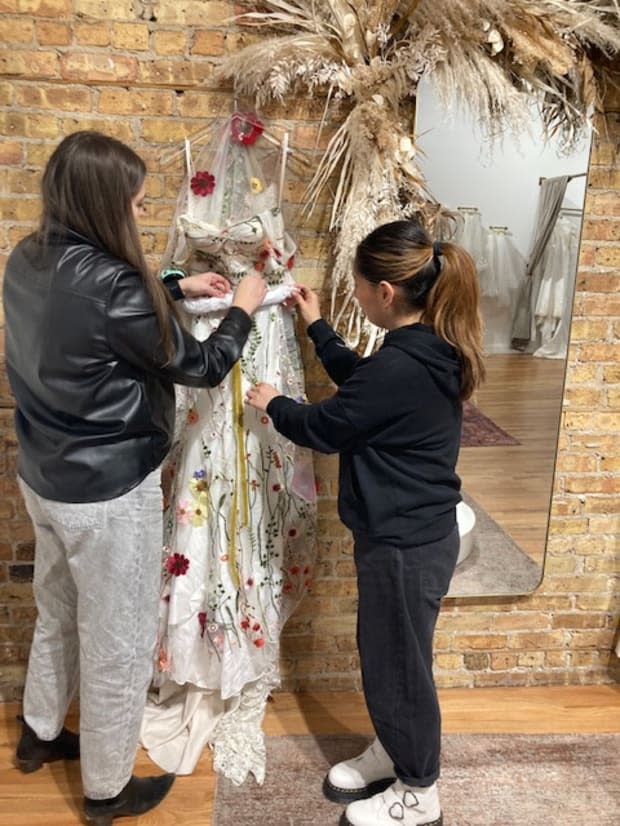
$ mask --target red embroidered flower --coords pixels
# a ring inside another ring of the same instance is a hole
[[[249,629],[250,626],[250,622],[248,618],[244,618],[240,623],[240,627],[245,630]]]
[[[298,574],[300,570],[299,566],[292,566],[290,569],[291,576],[292,575],[296,575]]]
[[[255,647],[260,648],[264,646],[265,642],[264,638],[254,639],[253,643]]]
[[[198,414],[195,409],[191,408],[188,413],[187,416],[187,420],[188,424],[192,425],[197,423],[199,421],[199,417]]]
[[[175,576],[185,575],[186,574],[190,564],[190,560],[182,554],[175,553],[167,557],[166,563],[166,567],[169,574]]]
[[[249,577],[246,582],[246,585],[249,587],[253,586],[254,582],[254,579],[251,577]]]
[[[291,538],[293,538],[297,535],[297,531],[295,528],[291,528],[288,532],[288,536]]]
[[[293,268],[295,264],[295,257],[294,255],[290,257],[289,258],[286,263],[286,266],[289,270]]]
[[[262,416],[260,420],[262,422],[260,423],[266,424],[269,422],[269,418],[266,416]]]
[[[283,593],[288,594],[286,593],[290,593],[293,589],[293,584],[290,582],[286,582],[283,587]]]
[[[235,142],[247,146],[254,144],[259,136],[263,133],[264,127],[261,121],[252,114],[235,113],[232,117],[231,122],[231,139]]]
[[[199,612],[198,615],[198,620],[200,625],[201,631],[201,637],[203,637],[205,632],[207,615],[206,612]]]
[[[211,194],[215,188],[215,177],[207,171],[198,171],[192,178],[190,184],[193,193],[197,195],[204,196]]]
[[[256,632],[259,631],[260,631],[261,627],[259,623],[257,622],[255,622],[252,627],[252,630]]]

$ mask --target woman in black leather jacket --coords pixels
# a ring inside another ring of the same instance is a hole
[[[16,751],[16,764],[27,773],[52,760],[81,757],[86,819],[100,826],[111,824],[114,817],[143,813],[158,804],[172,785],[173,775],[137,779],[132,771],[155,645],[161,563],[162,511],[158,469],[169,448],[174,424],[174,383],[212,387],[220,382],[239,357],[251,327],[251,317],[266,292],[261,276],[248,274],[237,287],[231,308],[208,340],[199,342],[182,328],[167,290],[144,262],[136,221],[143,208],[145,165],[138,155],[119,141],[95,132],[78,132],[64,139],[52,154],[42,178],[43,212],[40,230],[19,243],[8,260],[4,282],[7,372],[16,403],[15,423],[19,447],[18,478],[36,536],[34,590],[38,612],[25,687],[22,735]],[[79,686],[80,736],[63,729],[65,714]]]

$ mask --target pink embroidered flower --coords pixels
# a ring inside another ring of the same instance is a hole
[[[181,524],[188,524],[193,514],[193,510],[192,504],[185,500],[183,500],[178,502],[175,511],[177,522]]]
[[[248,587],[252,587],[254,583],[254,579],[251,577],[249,577],[246,582],[246,584]]]
[[[158,659],[158,670],[161,672],[165,671],[169,668],[170,664],[170,660],[165,650],[162,645],[159,650]]]
[[[260,486],[258,481],[254,479],[250,481],[250,487],[254,490],[258,489],[259,487]]]
[[[261,627],[259,623],[257,622],[255,622],[252,626],[252,630],[255,632],[260,631]]]
[[[187,416],[187,420],[188,424],[192,425],[197,423],[199,421],[199,417],[198,414],[195,409],[191,408],[188,413]]]
[[[190,184],[193,193],[200,196],[205,196],[211,194],[215,188],[215,177],[207,171],[198,171],[192,178]]]
[[[261,121],[252,114],[235,113],[232,117],[231,122],[231,138],[234,142],[248,146],[254,144],[259,136],[263,133],[264,127]]]
[[[250,626],[250,622],[248,618],[244,618],[240,623],[240,627],[245,630],[249,629]]]
[[[291,592],[293,589],[293,584],[290,582],[286,582],[283,586],[283,593],[287,594]]]
[[[260,419],[260,420],[262,424],[266,424],[269,422],[269,418],[266,416],[262,416]]]
[[[228,558],[228,554],[222,554],[220,557],[220,561],[225,562],[227,562],[229,557]]]
[[[254,646],[258,648],[264,647],[265,643],[265,642],[264,638],[258,638],[253,641]]]
[[[182,554],[176,553],[169,556],[166,561],[166,568],[169,574],[173,576],[178,576],[186,574],[190,564],[190,560]]]

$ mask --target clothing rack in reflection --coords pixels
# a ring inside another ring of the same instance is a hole
[[[499,226],[495,225],[497,226],[489,226],[489,230],[497,232],[504,233],[504,234],[510,232],[509,227],[505,226]]]
[[[572,175],[568,175],[567,177],[569,182],[574,179],[587,176],[587,172],[583,172],[585,173],[577,173]],[[540,177],[539,180],[539,186],[542,185],[543,181],[547,180],[547,177]],[[560,177],[562,176],[558,176],[556,177]]]
[[[458,206],[457,209],[458,212],[469,213],[479,213],[480,211],[478,207],[466,206]]]
[[[563,207],[560,209],[560,213],[567,214],[576,215],[580,216],[583,215],[583,210],[575,208]]]

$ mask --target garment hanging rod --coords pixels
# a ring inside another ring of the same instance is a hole
[[[497,226],[489,226],[490,230],[507,232],[509,231],[509,227],[505,226],[499,226],[495,225]]]
[[[561,208],[559,212],[563,213],[581,216],[583,215],[583,210],[582,210],[575,208],[571,208],[565,207],[567,208]]]
[[[583,177],[587,176],[588,172],[583,172],[585,173],[578,173],[571,175],[567,176],[569,182],[575,178]],[[545,177],[540,177],[539,180],[539,186],[541,185],[543,181],[547,180],[547,178]]]
[[[468,206],[458,206],[456,211],[470,212],[477,213],[480,211],[478,207]]]

